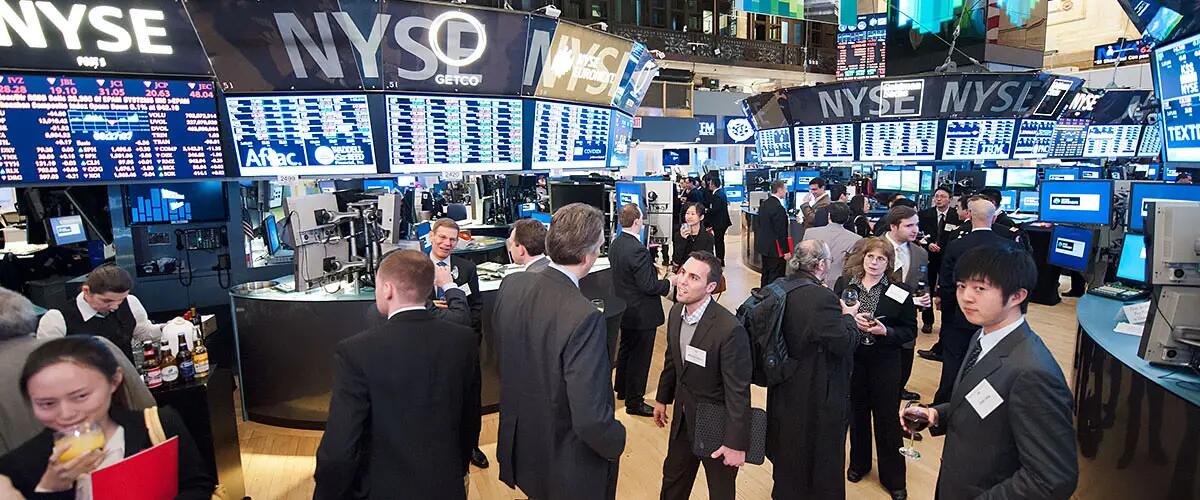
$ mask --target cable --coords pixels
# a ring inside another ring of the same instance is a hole
[[[974,10],[982,4],[984,0],[977,0],[973,2],[969,8],[963,8],[955,22],[955,29],[952,41],[948,41],[939,34],[940,30],[935,31],[920,23],[910,14],[901,10],[895,0],[887,0],[888,6],[909,19],[915,25],[926,30],[936,38],[949,46],[950,50],[947,54],[947,63],[951,62],[951,53],[957,52],[985,71],[991,73],[992,71],[972,56],[960,50],[956,47],[956,43],[961,31],[961,23],[963,18],[968,10]],[[948,66],[945,62],[942,66]]]

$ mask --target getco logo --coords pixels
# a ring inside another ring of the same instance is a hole
[[[464,12],[456,11],[449,11],[441,14],[433,20],[429,28],[429,36],[428,43],[431,50],[437,59],[448,66],[455,68],[467,66],[476,62],[481,58],[486,50],[487,42],[487,35],[485,26],[476,18]],[[456,60],[448,55],[439,44],[440,34],[444,26],[451,20],[459,20],[469,24],[478,37],[478,45],[465,57]],[[482,75],[476,74],[437,74],[434,81],[441,85],[455,85],[478,86],[482,80]]]

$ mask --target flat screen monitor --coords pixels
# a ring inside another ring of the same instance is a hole
[[[578,202],[594,207],[608,214],[607,197],[604,184],[584,184],[550,183],[550,209],[552,214],[560,208],[569,204]]]
[[[1005,187],[1012,189],[1028,189],[1035,188],[1037,184],[1037,169],[1033,168],[1011,168],[1006,171]]]
[[[1087,272],[1094,248],[1094,230],[1063,225],[1055,225],[1051,237],[1051,243],[1048,264],[1080,272]]]
[[[1009,159],[1011,154],[1016,123],[1016,119],[951,119],[946,121],[946,130],[942,148],[942,160],[984,160]]]
[[[1040,200],[1040,194],[1036,191],[1021,191],[1019,194],[1018,211],[1028,213],[1037,213]]]
[[[816,170],[803,170],[795,172],[795,186],[797,191],[807,191],[809,184],[812,180],[821,176],[820,172]]]
[[[544,101],[537,101],[535,107],[532,142],[533,146],[532,169],[568,168],[601,169],[606,167],[608,159],[608,150],[612,114],[608,108]]]
[[[1056,124],[1053,134],[1050,155],[1054,158],[1078,158],[1083,156],[1088,125],[1091,120],[1083,119],[1060,119]]]
[[[432,243],[430,241],[430,236],[432,225],[432,221],[424,221],[413,226],[414,231],[417,241],[419,241],[421,246],[421,250],[426,253],[429,253],[432,247]]]
[[[1161,153],[1163,143],[1160,125],[1156,124],[1144,126],[1138,148],[1137,157],[1158,157]]]
[[[1106,225],[1110,223],[1112,207],[1113,183],[1107,180],[1097,180],[1095,181],[1044,181],[1040,186],[1039,216],[1040,220],[1053,223]]]
[[[1088,126],[1085,142],[1083,156],[1090,158],[1107,158],[1132,157],[1137,154],[1137,149],[1142,127],[1141,125],[1118,125],[1106,124]]]
[[[1146,251],[1144,238],[1142,234],[1127,233],[1124,238],[1117,269],[1116,276],[1120,280],[1137,283],[1146,283]]]
[[[1175,182],[1178,177],[1178,169],[1170,166],[1164,165],[1163,167],[1162,180],[1166,182]]]
[[[545,212],[534,212],[531,217],[533,219],[543,223],[544,225],[549,226],[551,222],[552,218],[552,214]]]
[[[902,187],[902,171],[896,170],[881,170],[876,173],[876,190],[885,191],[900,191]]]
[[[690,149],[664,149],[662,152],[662,162],[663,166],[684,166],[691,165],[690,155],[691,151]]]
[[[632,147],[633,117],[615,110],[612,111],[611,129],[608,166],[611,168],[621,168],[629,165]]]
[[[795,143],[795,162],[816,162],[825,161],[832,162],[853,161],[855,156],[854,145],[854,124],[800,126],[794,127]]]
[[[860,150],[859,161],[918,160],[937,160],[938,148],[939,122],[935,120],[914,120],[899,122],[866,122],[861,124]]]
[[[728,202],[731,203],[739,203],[745,201],[745,188],[742,186],[729,186],[723,188]]]
[[[399,191],[397,181],[390,179],[364,179],[363,184],[364,191],[371,192],[394,193]]]
[[[903,170],[901,173],[901,191],[914,193],[921,191],[921,177],[923,172],[914,170]]]
[[[385,100],[387,127],[387,152],[390,172],[404,174],[451,171],[492,172],[521,170],[523,166],[523,102],[519,99],[444,96],[386,95]]]
[[[222,181],[205,181],[198,182],[163,184],[134,184],[123,186],[123,195],[129,223],[133,225],[152,224],[181,224],[207,222],[225,222],[228,217],[226,198]]]
[[[724,186],[741,186],[744,182],[744,170],[725,170],[721,172],[723,180]]]
[[[264,220],[262,224],[262,232],[269,255],[275,255],[280,249],[280,241],[275,214],[269,214]]]
[[[1200,201],[1200,184],[1181,184],[1157,182],[1136,182],[1131,185],[1130,194],[1128,230],[1138,232],[1144,232],[1144,218],[1146,217],[1147,203],[1157,201]]]
[[[1056,122],[1052,120],[1023,119],[1019,121],[1016,139],[1012,149],[1012,159],[1041,159],[1049,156],[1053,146],[1054,131]]]
[[[320,175],[377,174],[372,130],[367,96],[362,94],[323,94],[281,95],[227,97],[225,101],[233,143],[241,176]]]
[[[86,241],[86,234],[82,217],[78,215],[71,215],[73,216],[53,217],[49,219],[51,232],[51,236],[55,245],[65,245],[79,243]]]
[[[1046,168],[1044,172],[1046,180],[1077,180],[1080,176],[1080,171],[1076,168]]]
[[[1099,179],[1103,178],[1103,169],[1099,168],[1091,167],[1084,167],[1079,169],[1081,179]]]
[[[337,191],[336,183],[332,180],[322,180],[318,182],[318,187],[321,193],[333,193]]]
[[[0,170],[0,184],[70,183],[85,182],[97,183],[134,180],[163,180],[225,177],[225,172],[213,82],[157,79],[130,79],[71,76],[24,75],[0,73],[0,114],[3,118],[0,140],[4,150],[3,166]]]
[[[985,187],[1003,188],[1005,185],[1005,169],[1001,168],[985,168],[983,170],[985,174]]]
[[[1019,192],[1014,190],[1003,190],[1001,193],[1001,203],[999,209],[1009,213],[1017,211],[1019,202]]]
[[[794,161],[792,138],[790,127],[762,130],[756,131],[756,146],[758,153],[758,161],[765,163],[789,163]]]
[[[1155,82],[1154,86],[1160,106],[1159,118],[1162,122],[1164,143],[1163,147],[1164,161],[1174,163],[1200,163],[1200,135],[1194,132],[1200,125],[1200,87],[1197,83],[1196,67],[1200,65],[1200,33],[1154,49],[1153,58]]]

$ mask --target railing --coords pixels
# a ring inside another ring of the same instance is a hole
[[[617,25],[610,28],[612,33],[641,42],[653,50],[659,50],[669,55],[678,55],[702,61],[708,60],[719,63],[739,62],[754,65],[772,65],[795,66],[799,70],[816,73],[834,74],[836,66],[836,49],[807,47],[774,42],[723,37],[697,32],[685,32],[631,25]]]

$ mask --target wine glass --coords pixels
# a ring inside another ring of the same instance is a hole
[[[914,446],[914,436],[924,430],[929,424],[928,416],[924,413],[909,412],[904,414],[903,419],[907,425],[908,433],[908,446],[903,446],[898,449],[899,453],[909,459],[916,460],[921,460],[921,454]],[[907,408],[914,406],[915,402],[910,401],[904,406]]]
[[[848,307],[853,307],[859,303],[859,292],[857,286],[849,286],[844,289],[841,300]],[[872,345],[876,342],[871,334],[860,331],[860,343],[863,345]]]
[[[929,292],[929,288],[925,280],[922,279],[917,282],[917,288],[913,293],[914,299],[921,299],[926,296]],[[924,306],[919,308],[924,309]]]

